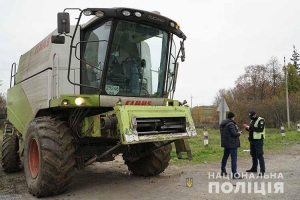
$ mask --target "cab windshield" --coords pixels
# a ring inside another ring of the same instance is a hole
[[[168,51],[168,36],[167,32],[145,25],[133,22],[125,21],[122,20],[117,22],[116,28],[114,34],[111,48],[109,55],[107,72],[106,76],[103,76],[105,84],[103,88],[105,92],[104,93],[108,95],[123,96],[136,96],[161,97],[163,94],[165,85]]]

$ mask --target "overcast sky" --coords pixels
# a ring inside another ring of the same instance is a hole
[[[219,89],[228,89],[233,87],[236,79],[243,74],[246,66],[258,64],[266,64],[272,56],[278,57],[279,63],[283,64],[283,57],[286,56],[288,61],[292,54],[294,44],[300,53],[300,1],[294,0],[186,0],[182,1],[174,0],[113,0],[109,1],[97,0],[25,0],[2,0],[0,9],[1,17],[0,46],[0,80],[3,80],[3,84],[0,88],[0,92],[6,92],[9,86],[11,64],[19,61],[20,56],[30,49],[56,28],[57,24],[56,14],[65,8],[110,7],[129,7],[151,11],[157,10],[163,15],[179,22],[183,31],[187,36],[187,40],[185,44],[186,52],[186,61],[180,65],[175,98],[181,101],[185,99],[190,103],[192,94],[193,98],[193,106],[211,105]],[[78,17],[71,14],[71,18]]]

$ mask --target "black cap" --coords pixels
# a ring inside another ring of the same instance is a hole
[[[252,109],[249,113],[249,116],[252,116],[256,114],[257,113],[253,110]]]
[[[227,118],[231,119],[231,118],[235,117],[235,114],[233,112],[229,112],[227,115]]]

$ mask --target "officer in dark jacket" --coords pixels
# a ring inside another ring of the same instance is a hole
[[[238,132],[238,129],[234,120],[235,116],[233,112],[229,112],[227,116],[227,119],[223,120],[220,125],[221,139],[221,147],[224,147],[224,152],[222,160],[221,170],[221,174],[223,175],[227,175],[226,168],[227,160],[230,154],[231,158],[231,166],[233,177],[233,178],[237,178],[240,176],[237,172],[237,148],[240,147],[240,141],[239,137],[241,134],[241,132]]]
[[[249,139],[248,137],[250,144],[250,153],[252,157],[252,165],[251,169],[245,171],[248,172],[257,172],[258,161],[259,161],[260,167],[260,171],[259,176],[263,176],[265,172],[265,163],[263,155],[264,154],[263,149],[264,142],[263,141],[265,137],[265,119],[261,117],[257,116],[256,112],[253,110],[249,112],[249,118],[251,119],[249,127],[247,124],[243,124],[244,128],[248,131],[249,131]]]

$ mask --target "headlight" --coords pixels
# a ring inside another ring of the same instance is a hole
[[[80,97],[79,97],[75,99],[75,104],[78,106],[86,104],[85,103],[84,99]]]
[[[69,104],[69,100],[65,99],[62,101],[63,106],[64,105],[68,105]]]

